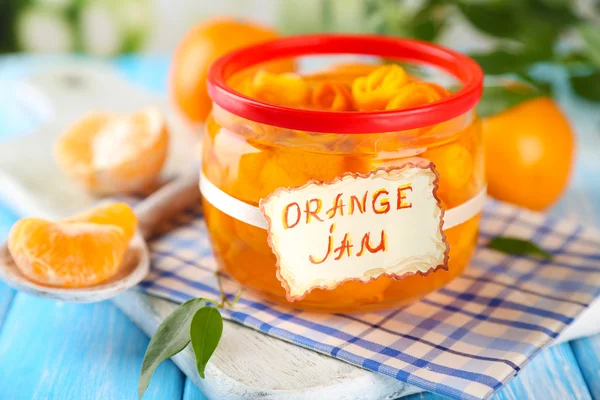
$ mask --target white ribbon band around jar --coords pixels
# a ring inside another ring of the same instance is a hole
[[[200,190],[204,198],[216,208],[222,212],[238,220],[253,226],[268,230],[267,222],[259,208],[246,203],[231,196],[220,189],[211,182],[201,170],[199,184]],[[465,222],[481,212],[485,203],[487,185],[479,193],[469,200],[459,206],[446,210],[443,219],[443,229],[446,230],[461,224]]]

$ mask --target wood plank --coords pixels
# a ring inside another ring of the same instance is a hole
[[[141,57],[135,54],[117,56],[112,63],[126,79],[128,82],[132,83],[156,93],[161,94],[167,93],[168,89],[167,85],[168,81],[167,78],[171,60],[163,55],[145,55]]]
[[[188,378],[185,380],[184,392],[182,400],[208,400],[208,398],[203,394],[202,393],[194,383],[193,381]]]
[[[593,399],[600,399],[600,334],[589,338],[580,339],[570,342],[571,348],[572,348],[580,369]]]
[[[495,396],[499,400],[520,400],[524,398],[537,399],[544,399],[581,400],[592,399],[572,351],[568,343],[557,345],[543,351],[531,361],[530,365],[522,371],[518,378],[512,381]]]
[[[40,399],[95,399],[128,400],[136,398],[137,380],[143,356],[149,340],[130,320],[109,302],[90,304],[69,304],[18,294],[14,299],[0,334],[0,391],[3,400]],[[170,360],[159,367],[144,399],[182,399],[185,380],[182,374]]]
[[[1,332],[3,325],[4,320],[7,314],[12,303],[12,301],[15,295],[15,292],[7,286],[4,283],[0,282],[0,332]]]
[[[518,376],[492,398],[496,400],[548,399],[572,400],[590,400],[594,398],[587,389],[586,384],[569,344],[565,344],[553,346],[541,352]],[[429,393],[420,393],[404,398],[408,400],[441,400],[445,398]]]
[[[1,332],[4,320],[8,312],[16,292],[0,281],[0,332]],[[0,206],[0,241],[5,240],[12,225],[17,219],[16,215]]]

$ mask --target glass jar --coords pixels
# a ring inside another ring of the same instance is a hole
[[[330,312],[350,312],[396,307],[419,298],[441,287],[462,273],[467,266],[477,243],[479,219],[485,193],[485,183],[481,129],[474,108],[481,94],[483,76],[475,62],[463,55],[439,46],[411,40],[378,36],[350,35],[316,35],[286,38],[237,51],[217,60],[210,71],[208,85],[214,108],[206,124],[202,154],[202,188],[204,213],[215,256],[221,269],[245,288],[250,289],[275,302],[298,308]],[[310,182],[331,182],[346,173],[367,173],[382,167],[398,166],[416,158],[430,160],[438,173],[437,195],[445,212],[453,221],[444,220],[444,232],[450,250],[447,269],[439,268],[431,273],[398,277],[382,275],[368,282],[349,280],[331,290],[315,288],[300,300],[290,303],[278,274],[277,259],[268,242],[268,234],[257,213],[259,202],[280,188],[298,188]],[[447,87],[454,86],[453,94],[445,99],[420,107],[402,110],[363,112],[328,112],[277,106],[252,99],[233,89],[228,82],[259,64],[276,60],[327,54],[355,54],[392,60],[429,75],[439,75]],[[456,79],[448,86],[449,78]]]

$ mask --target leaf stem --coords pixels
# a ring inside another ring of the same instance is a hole
[[[222,285],[222,280],[221,271],[216,271],[215,274],[217,280],[218,286],[220,292],[221,302],[220,304],[214,304],[219,308],[224,309],[233,307],[240,299],[242,292],[242,288],[238,289],[237,293],[232,301],[229,301],[225,292]]]
[[[221,299],[221,307],[219,308],[224,308],[224,306],[227,302],[226,294],[225,293],[223,289],[221,278],[221,274],[220,271],[216,271],[215,274],[217,281]]]

